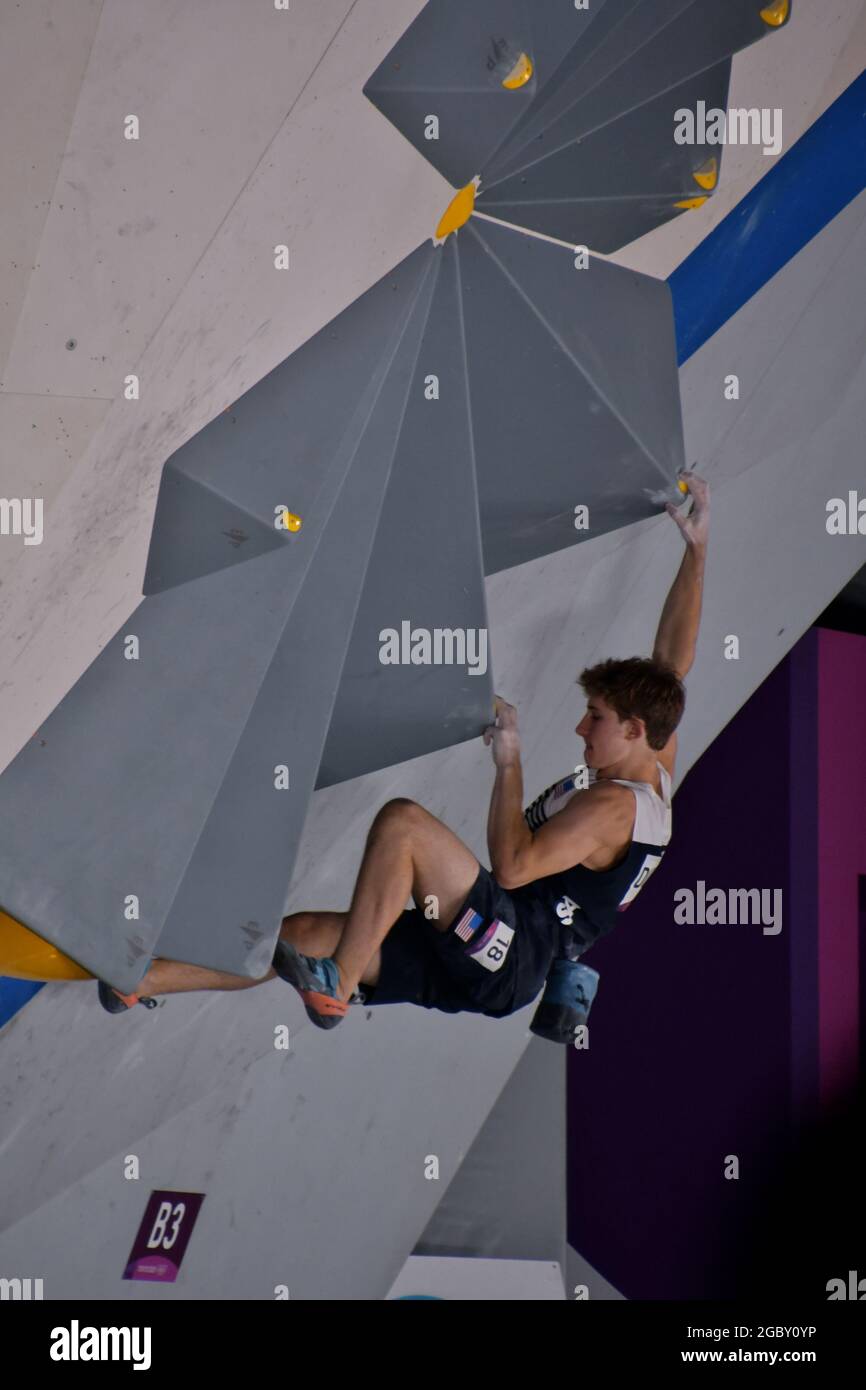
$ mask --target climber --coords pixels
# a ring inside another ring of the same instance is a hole
[[[700,616],[709,522],[709,488],[691,469],[681,475],[694,502],[688,516],[666,504],[687,546],[662,612],[651,657],[604,661],[583,671],[578,679],[588,698],[587,711],[575,731],[584,741],[585,787],[574,773],[545,790],[525,810],[516,708],[497,696],[495,722],[483,732],[497,768],[487,824],[490,871],[443,822],[413,801],[395,798],[382,807],[372,823],[348,912],[297,911],[283,920],[271,971],[256,981],[165,959],[154,959],[134,994],[122,995],[100,981],[99,999],[110,1012],[120,1012],[138,1002],[154,1007],[153,995],[196,990],[251,988],[278,975],[298,989],[311,1020],[321,1029],[336,1027],[353,1003],[377,1004],[408,1002],[450,1013],[469,1011],[502,1018],[534,1000],[557,962],[569,962],[584,973],[575,987],[587,1011],[598,975],[576,962],[630,904],[662,858],[671,832],[671,783],[685,693],[681,682],[693,663]],[[410,894],[416,906],[404,911]]]

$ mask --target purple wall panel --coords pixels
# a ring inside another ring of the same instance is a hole
[[[817,1115],[819,1091],[818,1060],[818,862],[818,813],[817,780],[819,719],[818,700],[819,628],[810,629],[786,659],[790,672],[790,830],[791,862],[787,917],[790,925],[791,993],[791,1088],[792,1118],[798,1126],[810,1123]]]
[[[674,836],[662,865],[616,932],[593,950],[589,961],[603,976],[591,1020],[590,1052],[571,1052],[568,1067],[568,1239],[625,1297],[636,1299],[735,1298],[764,1292],[798,1264],[790,1216],[803,1196],[803,1174],[815,1170],[827,1148],[831,1109],[856,1087],[860,1036],[858,895],[866,864],[866,639],[813,628],[714,742],[674,796]],[[711,887],[783,889],[784,913],[782,933],[764,936],[760,924],[678,925],[673,920],[675,890],[695,887],[700,878]],[[740,1180],[722,1178],[728,1154],[740,1158]],[[823,1289],[817,1252],[812,1273]]]
[[[818,795],[819,817],[819,1079],[821,1104],[825,1108],[856,1088],[858,1080],[859,1026],[859,964],[858,921],[859,875],[866,873],[866,721],[866,640],[861,636],[821,629],[819,636],[819,720]]]
[[[568,1071],[569,1242],[629,1299],[731,1298],[738,1273],[732,1246],[767,1175],[768,1154],[777,1150],[788,1129],[791,1067],[789,878],[790,668],[786,661],[773,673],[690,772],[674,797],[674,834],[665,859],[621,925],[586,958],[602,975],[591,1021],[590,1051],[570,1053]],[[760,925],[677,925],[673,918],[675,889],[695,887],[700,878],[710,887],[783,888],[786,913],[779,935],[763,935]],[[723,1179],[725,1156],[738,1155],[742,1174],[737,1182]]]

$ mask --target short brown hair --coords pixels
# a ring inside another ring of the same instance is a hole
[[[648,657],[633,657],[625,659],[607,659],[582,671],[578,680],[588,697],[601,696],[621,720],[636,717],[644,721],[648,746],[656,752],[664,748],[680,721],[685,707],[685,688],[675,670],[667,663]]]

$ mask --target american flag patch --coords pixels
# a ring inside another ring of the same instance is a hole
[[[461,918],[454,929],[457,936],[464,941],[468,942],[475,934],[482,923],[483,919],[478,913],[470,908]]]

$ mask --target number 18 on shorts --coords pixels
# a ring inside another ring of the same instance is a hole
[[[486,929],[477,942],[473,942],[466,952],[467,956],[473,959],[489,971],[496,972],[502,967],[514,936],[514,929],[495,918],[491,925]]]

